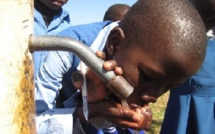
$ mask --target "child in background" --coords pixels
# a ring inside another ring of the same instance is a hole
[[[111,6],[110,6],[105,13],[103,20],[104,21],[120,21],[129,10],[130,8],[130,6],[125,4],[115,4]]]

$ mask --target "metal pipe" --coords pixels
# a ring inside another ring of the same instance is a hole
[[[127,98],[133,91],[133,87],[121,76],[116,76],[114,72],[112,71],[107,71],[103,69],[103,65],[104,61],[96,56],[94,52],[91,49],[81,42],[70,38],[65,37],[53,36],[30,36],[29,43],[29,49],[31,52],[38,51],[55,51],[53,50],[62,51],[66,51],[74,53],[77,56],[96,74],[97,74],[100,79],[104,81],[108,85],[110,90],[118,97],[123,98]]]

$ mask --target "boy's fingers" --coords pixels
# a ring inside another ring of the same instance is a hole
[[[105,53],[101,51],[97,51],[96,54],[96,56],[104,60],[106,59],[106,54]]]
[[[122,75],[123,73],[122,68],[121,67],[117,67],[117,65],[116,61],[112,60],[108,60],[110,61],[105,61],[103,66],[106,71],[109,71],[114,70],[114,72],[118,75]],[[97,51],[96,53],[97,57],[98,57],[104,60],[106,59],[106,54],[105,53],[101,51]]]
[[[121,67],[116,67],[114,70],[115,74],[120,75],[124,74],[123,73],[123,71]]]
[[[82,87],[83,83],[83,76],[81,72],[79,71],[77,71],[73,73],[71,77],[73,83],[75,87],[75,88],[80,89]]]
[[[149,129],[152,122],[152,112],[150,108],[148,107],[144,107],[139,109],[138,109],[135,111],[128,109],[124,109],[122,110],[118,109],[120,108],[112,110],[112,114],[113,113],[115,114],[111,117],[115,117],[109,119],[114,123],[119,125],[123,127],[128,127],[139,130],[144,129]]]
[[[117,65],[116,61],[112,60],[110,60],[105,62],[104,62],[103,66],[105,70],[110,71],[117,67]]]
[[[141,122],[142,122],[140,115],[134,112],[129,110],[127,110],[123,111],[119,112],[121,113],[115,112],[115,116],[109,118],[109,120],[115,124],[116,124],[122,127],[137,129],[146,129],[138,124]]]
[[[118,117],[112,118],[113,117],[109,118],[112,123],[113,121],[113,123],[121,126],[122,127],[126,127],[126,128],[128,127],[134,129],[141,130],[145,129],[146,130],[150,128],[152,121],[151,115],[147,115],[149,114],[145,115],[141,118],[141,117],[140,115],[138,120],[137,118],[139,117],[132,116],[134,117],[116,118]]]

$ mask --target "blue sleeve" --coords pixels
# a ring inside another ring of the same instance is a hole
[[[74,39],[82,42],[88,46],[92,46],[91,45],[97,36],[100,31],[107,25],[111,23],[110,21],[105,21],[107,22],[99,22],[88,24],[82,25],[72,26],[64,30],[58,34],[58,36],[62,36],[72,38]]]

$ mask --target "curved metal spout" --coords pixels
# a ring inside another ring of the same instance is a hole
[[[66,51],[74,53],[77,56],[93,71],[98,75],[98,77],[106,83],[114,94],[119,97],[122,98],[127,98],[133,91],[133,87],[121,76],[116,76],[114,72],[112,71],[107,71],[103,69],[103,65],[104,61],[96,56],[94,52],[91,49],[81,42],[75,40],[70,38],[57,36],[30,36],[29,43],[29,48],[31,52],[38,51],[48,51],[46,50],[53,51],[55,50],[60,51]]]

